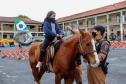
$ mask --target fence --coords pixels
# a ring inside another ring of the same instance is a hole
[[[29,56],[28,57],[29,48],[24,49],[26,48],[21,48],[23,49],[11,50],[4,50],[0,51],[0,56],[3,58],[8,57],[9,58],[22,59],[27,60]],[[111,42],[111,48],[126,48],[126,42]]]

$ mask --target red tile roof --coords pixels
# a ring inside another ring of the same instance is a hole
[[[7,23],[5,22],[9,23],[13,23],[15,19],[19,19],[25,22],[25,23],[36,24],[40,24],[41,22],[29,19],[25,18],[21,18],[11,17],[6,17],[0,16],[0,22],[4,22]]]
[[[76,14],[69,16],[63,17],[58,19],[58,22],[62,22],[69,21],[74,19],[78,19],[78,18],[90,16],[103,13],[107,13],[108,12],[117,10],[126,8],[126,1],[121,1],[123,2],[116,3],[112,5],[105,6],[100,8],[95,9],[84,12]]]

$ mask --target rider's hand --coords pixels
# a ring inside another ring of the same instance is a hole
[[[57,33],[56,37],[60,37],[59,33],[58,35]]]
[[[65,29],[69,31],[72,31],[72,27],[70,26],[66,26]]]
[[[62,37],[62,35],[57,34],[57,39],[61,39]]]
[[[60,35],[60,38],[64,37],[62,36],[64,35]]]

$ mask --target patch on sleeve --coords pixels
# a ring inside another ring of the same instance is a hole
[[[109,47],[109,45],[104,45],[104,50],[107,51]]]
[[[108,54],[109,50],[109,46],[110,48],[109,44],[110,43],[104,42],[101,47],[101,50],[99,50],[105,54]]]

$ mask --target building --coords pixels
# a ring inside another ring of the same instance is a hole
[[[90,30],[96,25],[103,25],[106,29],[106,33],[107,39],[112,40],[111,37],[113,35],[117,36],[116,37],[115,41],[116,40],[121,41],[126,41],[126,1],[124,1],[110,5],[95,9],[80,13],[69,16],[63,17],[58,19],[58,21],[62,28],[64,29],[65,26],[68,25],[72,26],[73,28],[77,28],[81,29]]]
[[[0,39],[7,39],[5,38],[10,39],[12,39],[16,31],[16,27],[14,23],[15,18],[16,19],[19,19],[25,22],[28,27],[29,27],[31,32],[33,36],[42,36],[43,34],[41,26],[41,23],[37,21],[29,19],[23,18],[9,17],[1,17],[0,15]]]

